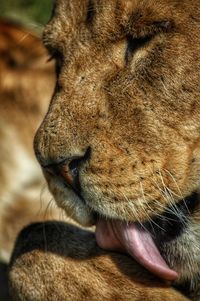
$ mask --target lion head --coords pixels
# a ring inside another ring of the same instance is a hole
[[[44,43],[51,53],[57,60],[57,85],[47,114],[35,138],[35,152],[42,166],[50,188],[58,204],[65,209],[67,213],[84,225],[94,224],[97,219],[112,221],[112,228],[115,221],[145,227],[152,233],[153,240],[163,257],[171,267],[180,273],[182,279],[190,278],[199,270],[197,250],[200,246],[199,211],[198,190],[200,183],[200,50],[200,15],[199,0],[163,0],[159,1],[117,0],[106,1],[102,0],[57,0],[53,16],[44,33]],[[191,255],[188,250],[192,246],[194,251]],[[191,265],[191,256],[195,264]],[[184,269],[181,263],[185,259]]]

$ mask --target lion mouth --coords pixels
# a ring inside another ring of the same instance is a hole
[[[166,280],[173,281],[177,280],[179,277],[178,273],[174,270],[170,268],[170,263],[167,263],[161,254],[160,248],[165,242],[176,239],[183,232],[187,225],[188,216],[192,214],[195,211],[199,204],[199,200],[197,194],[195,193],[189,197],[179,202],[174,209],[169,208],[159,217],[155,217],[152,221],[140,224],[131,222],[128,223],[117,220],[107,220],[103,218],[99,218],[96,224],[96,240],[100,247],[109,250],[114,250],[126,252],[132,256],[137,262],[152,273],[161,278]]]
[[[98,208],[92,208],[89,201],[85,200],[82,193],[73,190],[74,193],[80,201],[86,212],[89,212],[91,216],[91,220],[95,221],[96,227],[96,236],[97,244],[102,248],[108,250],[124,252],[130,255],[141,265],[155,275],[165,280],[171,281],[175,281],[181,276],[177,272],[167,260],[165,255],[163,254],[162,249],[168,242],[174,241],[187,231],[187,225],[190,219],[190,216],[199,208],[200,202],[197,193],[194,193],[188,197],[179,201],[178,203],[171,205],[160,215],[153,217],[148,221],[144,222],[132,222],[122,221],[122,218],[117,219],[112,219],[108,216],[103,216],[102,212],[98,212]],[[72,190],[62,181],[64,190]],[[75,220],[80,221],[81,218],[80,216]],[[73,206],[78,207],[74,202]]]
[[[177,279],[178,275],[176,271],[172,270],[161,255],[157,246],[154,241],[150,232],[143,227],[138,225],[135,223],[127,223],[118,221],[114,221],[98,220],[96,227],[96,239],[99,246],[105,249],[112,250],[124,251],[131,255],[136,261],[152,273],[163,279],[172,281]],[[105,238],[105,232],[108,235]]]
[[[152,217],[151,221],[141,222],[128,222],[107,217],[100,214],[89,205],[89,202],[86,202],[83,197],[79,195],[84,205],[90,208],[92,214],[95,218],[96,222],[96,232],[95,230],[97,244],[102,248],[106,250],[117,251],[128,253],[131,256],[143,267],[158,277],[168,281],[175,281],[181,277],[171,264],[166,258],[162,251],[164,245],[179,238],[187,230],[187,226],[191,216],[199,207],[200,203],[200,200],[197,193],[194,193],[186,198],[181,200],[176,204],[170,205],[162,215]]]

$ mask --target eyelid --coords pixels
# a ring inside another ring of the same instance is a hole
[[[130,58],[133,54],[135,52],[139,49],[146,45],[152,38],[152,36],[148,36],[139,38],[133,38],[134,37],[130,36],[131,35],[127,36],[127,46],[126,50],[125,57],[126,62],[128,62]]]

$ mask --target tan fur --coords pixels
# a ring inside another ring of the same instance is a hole
[[[114,253],[108,253],[97,247],[93,233],[64,223],[43,223],[33,225],[26,229],[20,234],[12,261],[10,273],[10,287],[14,301],[61,301],[65,300],[70,301],[100,301],[104,300],[115,301],[185,301],[189,300],[173,289],[167,284],[151,275],[136,263],[136,262],[126,255]]]
[[[99,213],[114,218],[122,218],[128,221],[143,220],[161,212],[171,201],[160,192],[164,183],[173,193],[185,197],[199,187],[199,117],[200,111],[198,106],[199,86],[199,63],[198,26],[194,19],[199,14],[198,1],[184,1],[176,5],[176,1],[152,1],[112,1],[94,2],[94,21],[90,24],[85,24],[88,6],[88,1],[58,1],[58,6],[54,17],[46,29],[44,36],[45,43],[51,52],[57,51],[63,59],[58,59],[62,67],[57,84],[61,89],[54,97],[48,113],[36,137],[36,151],[40,159],[46,164],[73,156],[82,155],[90,146],[91,150],[91,158],[82,168],[80,174],[84,197],[88,206]],[[125,54],[127,46],[127,35],[136,38],[152,35],[150,41],[134,52],[126,63]],[[54,179],[50,179],[49,184],[60,203],[67,211],[65,196],[54,183]],[[85,219],[80,222],[85,224],[90,222],[91,215],[80,212]],[[161,26],[164,21],[172,22],[167,30]],[[144,192],[144,197],[141,190],[141,184]],[[132,215],[134,210],[137,216]],[[124,4],[131,2],[129,6]]]
[[[37,134],[35,141],[35,150],[41,165],[45,166],[71,157],[82,156],[90,148],[90,156],[81,166],[79,173],[84,203],[71,189],[66,189],[58,179],[46,173],[46,177],[51,191],[60,207],[64,208],[67,213],[83,225],[94,224],[96,215],[133,222],[146,222],[162,214],[170,206],[175,205],[199,189],[200,183],[200,106],[199,102],[200,58],[200,9],[198,0],[148,0],[113,0],[107,1],[57,0],[53,18],[45,30],[44,41],[50,52],[56,56],[58,68],[57,88],[48,112]],[[177,285],[189,284],[190,297],[196,301],[200,300],[199,285],[200,255],[200,212],[199,206],[187,216],[187,225],[183,232],[173,241],[165,242],[160,250],[163,256],[173,268],[179,272],[180,277]],[[29,292],[15,276],[20,269],[19,265],[24,266],[25,279],[29,280],[29,270],[27,265],[41,259],[41,267],[45,261],[45,252],[34,250],[21,256],[16,255],[16,264],[13,269],[12,285],[16,290],[16,282],[23,292]],[[70,270],[64,270],[65,280],[60,281],[47,277],[51,284],[56,286],[64,281],[69,286],[68,279],[75,279],[74,289],[78,290],[84,280],[79,277],[75,263],[68,258],[61,258],[53,256],[49,263],[50,270],[54,266],[52,261],[57,260],[58,267],[65,266]],[[152,299],[150,286],[152,282],[145,274],[147,293],[145,300],[165,300],[165,293],[158,290],[158,294]],[[133,294],[131,300],[142,300],[143,289],[136,279],[132,279],[133,290],[140,292]],[[110,280],[103,300],[112,300],[109,294],[116,275],[106,275]],[[85,275],[92,291],[96,283],[96,271]],[[62,290],[61,294],[70,300],[79,300],[70,291]],[[168,289],[166,300],[178,300],[173,289]],[[40,295],[37,300],[45,300],[42,296],[46,288],[41,286],[40,282],[37,287]],[[116,270],[103,258],[101,265],[105,265],[105,271]],[[123,299],[123,291],[119,285],[120,296],[119,300]],[[139,41],[139,46],[129,51],[128,46],[134,47]],[[91,263],[87,263],[86,270],[90,271]],[[81,251],[77,250],[77,256],[81,256]],[[55,252],[59,252],[60,244]],[[155,281],[152,286],[158,286]],[[86,253],[90,252],[86,246]]]

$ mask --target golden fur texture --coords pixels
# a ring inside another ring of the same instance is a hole
[[[34,134],[46,110],[53,91],[55,80],[54,63],[47,62],[49,56],[40,39],[22,27],[2,20],[0,23],[0,130],[0,139],[1,143],[0,154],[0,259],[8,263],[17,234],[24,226],[34,221],[49,219],[51,215],[47,208],[48,203],[52,198],[45,188],[45,185],[40,168],[35,159],[32,145]],[[56,208],[52,216],[57,214]]]
[[[200,262],[200,205],[198,192],[200,183],[200,104],[199,100],[200,60],[200,8],[198,0],[141,0],[92,0],[57,0],[52,19],[45,29],[44,36],[45,45],[57,60],[57,86],[47,114],[35,138],[35,151],[39,161],[43,168],[49,187],[59,206],[77,221],[85,226],[94,224],[97,217],[145,224],[161,219],[161,226],[166,226],[166,212],[173,211],[172,221],[174,237],[169,239],[164,230],[153,225],[155,232],[162,236],[158,248],[169,265],[179,273],[179,279],[174,285],[184,287],[192,300],[200,300],[199,278]],[[44,265],[46,255],[42,250],[38,251],[33,250],[23,251],[23,240],[11,269],[11,286],[27,295],[28,291],[16,276],[21,267],[25,279],[29,279],[29,264],[39,261],[40,268]],[[81,190],[81,197],[61,181],[59,177],[48,170],[49,167],[74,158],[83,158],[78,171]],[[58,266],[66,266],[65,279],[57,282],[48,275],[46,279],[54,285],[67,281],[68,277],[78,282],[77,288],[82,280],[77,275],[76,264],[68,256],[61,258],[50,253],[49,267],[53,269],[53,261],[58,259]],[[133,293],[132,300],[142,300],[143,289],[133,276],[131,285],[139,290],[139,295]],[[158,289],[158,294],[152,299],[151,288],[147,292],[145,300],[164,300],[165,294]],[[108,295],[116,276],[115,272],[108,278],[110,283],[105,300],[114,300]],[[91,281],[97,276],[96,271],[87,274],[86,278],[92,290],[94,286]],[[172,288],[168,290],[166,300],[179,300]],[[45,300],[41,294],[46,290],[38,283],[40,295],[37,300]],[[116,270],[104,259],[106,271]],[[157,286],[157,282],[147,279],[146,286]],[[69,292],[68,300],[88,300],[77,298]],[[89,246],[84,245],[84,253],[90,254]],[[59,253],[60,244],[53,253]],[[87,264],[86,270],[90,271],[91,264]],[[66,249],[70,248],[71,236]],[[81,251],[77,250],[77,256],[81,256]],[[25,297],[18,300],[30,300]],[[45,279],[45,273],[40,279]],[[195,191],[195,198],[191,197]]]
[[[86,205],[75,206],[74,218],[86,225],[94,221],[90,209],[111,218],[120,218],[128,221],[145,220],[150,216],[161,213],[170,203],[170,198],[161,192],[164,183],[168,190],[172,192],[175,201],[187,196],[199,187],[199,118],[200,111],[198,107],[199,85],[199,65],[200,59],[198,39],[198,32],[199,1],[165,1],[121,1],[112,1],[94,1],[92,7],[88,8],[88,1],[58,1],[54,17],[45,30],[44,41],[49,50],[58,57],[59,76],[57,82],[57,92],[53,99],[47,115],[37,135],[35,144],[38,157],[43,165],[59,162],[72,156],[82,156],[90,147],[92,156],[83,165],[80,171],[80,180]],[[81,203],[77,196],[59,186],[53,176],[49,181],[49,185],[61,206],[68,210],[66,198],[70,200],[69,207],[76,203]],[[94,14],[86,21],[88,9]],[[134,47],[134,43],[140,45],[131,51],[126,49]]]
[[[11,264],[10,277],[10,287],[14,301],[28,301],[32,300],[37,301],[103,301],[190,301],[172,288],[166,283],[151,275],[128,256],[112,252],[108,253],[97,247],[96,241],[93,233],[68,224],[52,222],[52,223],[35,224],[23,230],[18,239],[17,244]]]

